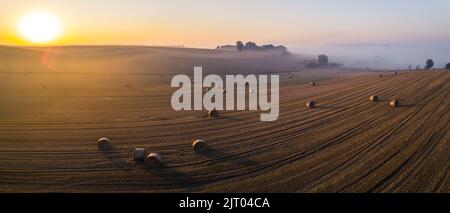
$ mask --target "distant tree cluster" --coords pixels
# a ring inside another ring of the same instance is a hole
[[[431,59],[427,59],[425,63],[424,69],[427,70],[431,70],[434,66],[435,64],[433,60]],[[449,70],[450,70],[450,63],[447,63],[444,68],[444,69]],[[416,66],[416,70],[420,70],[422,66],[418,65]],[[412,65],[409,65],[409,70],[412,70]]]
[[[278,46],[275,46],[272,44],[258,46],[255,42],[250,41],[244,44],[242,41],[237,41],[235,45],[229,45],[217,46],[216,50],[217,49],[229,49],[227,50],[234,49],[240,51],[238,52],[245,51],[270,51],[272,50],[281,52],[285,54],[288,54],[288,51],[286,47],[282,45]]]
[[[281,45],[279,46],[275,46],[271,44],[259,46],[254,42],[248,41],[250,42],[245,43],[245,46],[241,41],[237,41],[239,42],[236,42],[236,47],[238,51],[250,50],[255,51],[263,51],[272,50],[276,50],[284,52],[287,52],[287,48]]]
[[[425,70],[431,70],[434,66],[435,65],[433,60],[431,59],[427,59],[426,61],[426,65],[424,67]],[[449,70],[450,70],[450,63],[447,63],[444,68],[444,69]],[[416,70],[419,70],[420,69],[420,65],[417,65]],[[410,71],[411,69],[411,64],[410,66]]]

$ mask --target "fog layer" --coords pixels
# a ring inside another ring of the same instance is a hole
[[[423,68],[425,61],[429,58],[434,60],[435,64],[435,68],[443,68],[445,64],[450,62],[450,43],[416,44],[400,44],[378,43],[368,43],[366,44],[321,44],[293,45],[290,49],[294,52],[316,55],[317,54],[326,54],[330,57],[330,61],[342,63],[350,67],[355,67],[364,68],[368,67],[376,69],[408,69],[410,64],[414,69],[419,65]]]

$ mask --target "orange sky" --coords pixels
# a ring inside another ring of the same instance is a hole
[[[444,40],[450,37],[450,33],[447,29],[450,24],[450,16],[446,9],[450,8],[450,1],[439,1],[403,0],[369,0],[365,1],[349,0],[336,1],[330,0],[304,0],[300,1],[292,0],[281,1],[271,0],[226,1],[214,0],[207,1],[199,0],[186,0],[182,1],[170,0],[161,1],[153,0],[144,1],[132,0],[127,2],[116,0],[99,0],[95,1],[83,0],[72,1],[68,0],[0,0],[0,44],[20,45],[31,44],[20,35],[17,28],[22,17],[34,11],[46,11],[60,18],[63,28],[62,34],[50,44],[66,45],[87,44],[136,44],[159,45],[183,45],[195,47],[214,47],[220,44],[233,43],[238,40],[246,41],[251,40],[261,43],[285,44],[312,43],[387,43],[403,41]]]

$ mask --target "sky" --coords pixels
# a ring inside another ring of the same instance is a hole
[[[450,43],[450,0],[244,0],[82,0],[0,0],[0,44],[13,45],[27,45],[31,44],[18,33],[18,24],[21,18],[34,11],[45,11],[57,17],[62,24],[62,33],[52,44],[60,45],[115,44],[178,45],[191,47],[212,48],[221,44],[231,44],[238,40],[285,45],[294,50],[323,49],[349,46],[353,48],[366,45],[371,46],[380,44],[428,46],[435,45],[441,48],[443,43]]]

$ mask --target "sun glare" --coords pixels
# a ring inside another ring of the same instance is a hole
[[[61,27],[58,18],[48,13],[42,12],[34,12],[29,14],[22,18],[20,22],[19,28],[20,32],[24,38],[31,42],[36,43],[48,43],[54,41],[58,36],[61,32]]]

